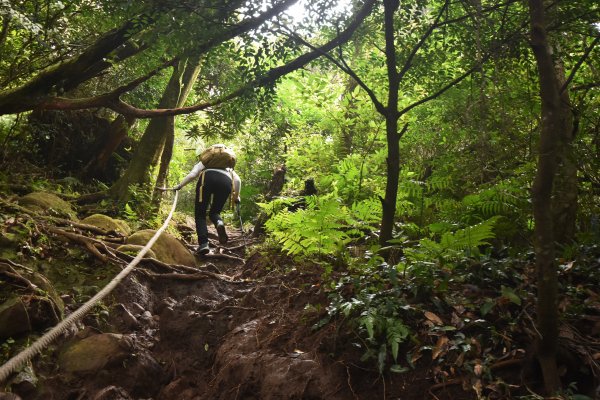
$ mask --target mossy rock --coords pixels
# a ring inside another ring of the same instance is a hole
[[[17,296],[9,299],[0,305],[0,340],[4,340],[10,337],[14,337],[23,333],[29,332],[32,329],[26,307],[22,301],[21,297]]]
[[[152,247],[157,259],[168,264],[176,264],[190,266],[195,266],[195,258],[191,253],[178,239],[167,233],[163,232],[156,242]],[[145,246],[157,231],[151,229],[138,231],[127,238],[127,244],[132,244]]]
[[[81,222],[85,224],[94,226],[104,230],[108,232],[115,231],[120,233],[126,236],[130,234],[131,230],[129,226],[124,220],[114,219],[108,216],[101,214],[93,214],[83,219]]]
[[[31,282],[32,286],[22,294],[9,296],[5,301],[0,301],[0,341],[10,337],[15,336],[35,330],[42,330],[53,326],[62,319],[64,312],[64,305],[63,301],[50,281],[43,275],[28,269],[23,270],[19,270],[19,274],[24,278]],[[4,287],[10,288],[11,284]]]
[[[64,303],[58,292],[50,281],[45,275],[35,272],[31,273],[27,272],[21,272],[21,274],[27,278],[40,289],[43,295],[49,298],[49,299],[53,305],[58,316],[62,318],[64,314]]]
[[[18,203],[25,208],[34,211],[46,214],[53,212],[58,214],[61,216],[65,216],[76,221],[76,214],[70,204],[53,194],[45,192],[32,192],[18,199]]]
[[[77,373],[90,373],[97,372],[105,368],[122,362],[131,355],[132,345],[131,340],[125,335],[109,333],[103,333],[84,338],[68,345],[60,353],[58,362],[60,369],[66,372]]]
[[[125,244],[118,247],[117,250],[124,253],[128,254],[134,257],[139,253],[144,246],[140,245],[129,244]],[[157,259],[156,253],[151,249],[149,249],[147,253],[144,256],[144,258],[152,258]]]

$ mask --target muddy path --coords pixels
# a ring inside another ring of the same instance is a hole
[[[91,399],[95,400],[126,399],[189,400],[220,399],[352,399],[357,397],[350,384],[347,368],[320,352],[321,338],[327,337],[327,331],[313,335],[307,323],[306,305],[320,296],[310,272],[282,275],[272,272],[260,253],[252,253],[244,260],[245,246],[249,240],[232,231],[228,246],[216,248],[215,254],[197,259],[198,271],[150,271],[142,268],[133,272],[113,293],[108,309],[87,317],[34,363],[36,372],[35,382],[23,377],[12,385],[12,390],[23,399]],[[213,248],[218,245],[214,237],[211,241]]]

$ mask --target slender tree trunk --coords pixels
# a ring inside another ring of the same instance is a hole
[[[394,14],[399,6],[399,0],[384,0],[384,25],[386,46],[385,46],[387,70],[389,89],[387,102],[387,106],[385,112],[387,147],[387,179],[386,183],[385,196],[382,200],[382,219],[380,233],[380,244],[383,246],[387,245],[389,240],[392,239],[397,197],[400,166],[399,144],[400,136],[398,132],[398,117],[399,117],[398,106],[399,74],[397,70],[394,30]]]
[[[572,243],[575,237],[577,212],[578,206],[578,183],[577,174],[578,168],[574,158],[573,149],[573,144],[576,134],[573,115],[571,111],[571,103],[568,90],[566,88],[560,94],[560,107],[561,113],[565,119],[565,129],[558,132],[560,145],[558,149],[558,167],[553,195],[553,213],[555,238],[555,242],[560,245],[567,245]],[[566,81],[565,72],[562,62],[555,62],[555,69],[557,76],[559,86],[562,87]]]
[[[121,202],[126,202],[129,198],[129,187],[136,184],[141,186],[148,185],[151,181],[151,173],[158,163],[162,153],[169,124],[165,116],[150,120],[148,125],[133,157],[127,169],[124,173],[109,190],[110,196]],[[158,106],[160,108],[171,108],[176,106],[181,92],[181,80],[183,69],[181,62],[173,68],[172,74]]]
[[[545,389],[549,395],[560,390],[561,384],[556,361],[558,342],[558,279],[555,258],[554,229],[552,193],[558,165],[557,161],[562,136],[573,128],[568,126],[569,118],[562,103],[559,80],[557,76],[545,28],[545,14],[543,0],[529,0],[529,6],[531,22],[531,46],[537,63],[540,87],[541,107],[541,131],[537,170],[532,189],[532,196],[535,227],[535,246],[538,295],[537,302],[537,325],[540,335],[536,344],[537,355],[543,374]]]
[[[115,120],[111,122],[109,131],[105,140],[102,146],[93,158],[88,163],[84,168],[82,174],[86,177],[91,178],[103,173],[105,171],[108,161],[113,153],[118,147],[124,138],[127,137],[129,130],[135,121],[136,118],[119,115]]]
[[[347,105],[344,112],[344,116],[345,120],[352,120],[357,114],[356,107],[356,100],[354,94],[355,89],[358,87],[358,82],[351,76],[347,76],[347,81],[342,95],[343,99],[347,99]],[[354,149],[354,137],[356,124],[353,123],[349,126],[343,126],[341,134],[341,140],[340,155],[342,158],[352,154]],[[362,53],[363,44],[360,37],[354,38],[354,43],[352,61],[358,60]],[[357,6],[355,3],[354,5],[355,9]]]
[[[164,117],[167,123],[165,142],[161,156],[159,172],[157,177],[156,186],[166,186],[169,165],[172,158],[175,134],[175,116]],[[182,78],[183,86],[177,104],[178,109],[184,105],[197,79],[201,69],[200,62],[200,57],[194,57],[187,60]],[[153,199],[156,206],[158,206],[162,197],[163,192],[155,191]]]

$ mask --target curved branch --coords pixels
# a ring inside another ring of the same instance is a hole
[[[418,43],[414,46],[406,60],[403,67],[397,76],[398,81],[401,81],[410,68],[411,68],[413,59],[437,27],[443,15],[449,4],[449,1],[447,0],[441,8],[435,20],[421,37]]]
[[[109,93],[86,99],[71,99],[51,97],[48,95],[53,91],[66,88],[71,89],[97,75],[99,71],[108,67],[104,59],[124,44],[128,43],[133,33],[137,33],[154,23],[153,18],[137,18],[126,23],[120,28],[107,33],[80,54],[65,61],[54,64],[42,71],[31,80],[18,87],[0,92],[0,115],[16,113],[41,108],[66,109],[80,109],[98,107],[116,103],[116,94],[129,86],[130,90],[149,78],[147,75]],[[194,53],[201,54],[222,43],[244,33],[256,28],[269,19],[277,15],[299,0],[283,0],[257,17],[247,19],[231,27],[193,49]],[[144,44],[143,48],[128,48],[117,52],[114,56],[127,58],[146,48]]]
[[[572,81],[575,75],[585,60],[587,59],[594,48],[600,41],[600,36],[597,36],[590,46],[587,48],[582,56],[575,65],[571,72],[569,76],[560,89],[560,93],[564,92]]]
[[[336,37],[322,46],[311,52],[303,54],[287,64],[272,69],[265,74],[259,77],[234,91],[221,97],[202,103],[186,107],[166,109],[158,109],[148,110],[135,107],[114,96],[115,95],[104,98],[105,101],[104,106],[124,115],[129,115],[138,118],[149,118],[187,114],[207,109],[241,96],[250,91],[258,87],[262,87],[273,83],[283,76],[303,67],[310,62],[314,60],[350,39],[355,31],[361,24],[367,16],[371,13],[375,0],[367,0],[363,6],[356,14],[347,28]]]
[[[333,64],[356,81],[356,82],[368,95],[378,111],[383,114],[385,111],[385,107],[378,99],[374,91],[366,85],[366,84],[347,63],[343,60],[340,62],[327,52],[322,51],[305,40],[298,35],[290,31],[289,35],[295,40],[316,52],[319,52]]]
[[[118,29],[114,29],[104,35],[80,54],[65,61],[54,64],[41,71],[31,80],[20,86],[0,92],[0,115],[29,111],[41,105],[46,100],[49,93],[53,90],[62,88],[66,82],[77,83],[82,83],[82,79],[86,79],[88,69],[93,67],[105,57],[130,39],[133,32],[138,32],[154,22],[151,18],[144,18],[145,24],[136,19],[128,21]]]
[[[120,96],[134,89],[144,82],[148,80],[164,69],[175,65],[180,60],[176,57],[164,62],[164,63],[149,73],[130,82],[110,92],[100,95],[88,98],[74,99],[70,98],[58,97],[47,98],[39,107],[40,109],[51,110],[78,110],[92,108],[109,107],[109,105],[119,101]]]

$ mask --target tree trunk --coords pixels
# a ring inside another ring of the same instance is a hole
[[[555,242],[560,245],[569,245],[574,241],[576,228],[576,223],[578,204],[578,181],[577,176],[578,168],[574,158],[573,149],[573,144],[576,134],[576,130],[574,127],[574,121],[568,89],[565,88],[560,94],[560,112],[565,120],[565,128],[559,132],[558,163],[553,192],[553,216],[554,224]],[[561,62],[556,62],[555,69],[559,86],[562,87],[566,81],[564,67]]]
[[[385,196],[382,202],[382,217],[380,239],[380,245],[386,246],[389,240],[393,238],[393,229],[395,217],[397,196],[399,181],[400,162],[399,147],[398,123],[396,117],[386,118],[387,156],[387,175]]]
[[[275,197],[279,196],[284,187],[285,181],[285,177],[287,170],[285,164],[283,164],[275,168],[268,190],[265,196],[265,202],[272,201]],[[254,222],[254,230],[252,236],[256,237],[265,234],[265,224],[269,218],[266,212],[262,211],[258,216]]]
[[[82,175],[88,178],[96,177],[104,172],[110,157],[120,144],[125,137],[127,137],[129,130],[135,121],[135,118],[119,115],[110,125],[110,129],[101,147],[94,157],[90,160],[83,170]]]
[[[385,47],[388,81],[389,86],[388,93],[387,106],[385,110],[386,130],[387,148],[387,176],[385,196],[382,200],[382,217],[379,242],[382,246],[386,246],[388,242],[393,236],[393,229],[395,216],[400,166],[398,123],[399,114],[398,109],[399,74],[397,68],[395,43],[394,32],[394,14],[399,6],[399,0],[384,0],[384,15]]]
[[[560,390],[561,384],[556,361],[558,342],[558,279],[555,258],[554,229],[552,193],[554,181],[558,166],[557,160],[562,136],[573,129],[569,125],[569,117],[562,102],[560,91],[560,83],[557,76],[545,28],[545,14],[543,0],[529,0],[529,6],[531,22],[531,45],[537,64],[540,88],[541,106],[541,131],[537,171],[533,182],[532,193],[533,210],[535,225],[535,243],[537,284],[538,288],[537,299],[537,327],[540,334],[536,344],[537,355],[543,374],[545,390],[550,395]]]
[[[164,117],[167,122],[165,143],[162,150],[159,172],[157,177],[156,186],[166,186],[169,166],[172,157],[175,134],[175,116]],[[183,86],[177,104],[178,109],[184,105],[197,79],[201,69],[200,62],[200,57],[189,58],[185,66],[182,80]],[[158,208],[163,193],[164,192],[154,191],[153,202]]]
[[[160,117],[150,120],[136,151],[127,169],[124,173],[109,190],[110,196],[121,202],[126,202],[129,198],[129,187],[132,185],[138,185],[142,186],[147,185],[151,182],[151,172],[156,166],[162,153],[169,127],[169,122],[166,117]],[[181,79],[184,65],[182,61],[178,65],[174,66],[172,74],[158,106],[160,108],[171,108],[176,106],[181,92]]]

